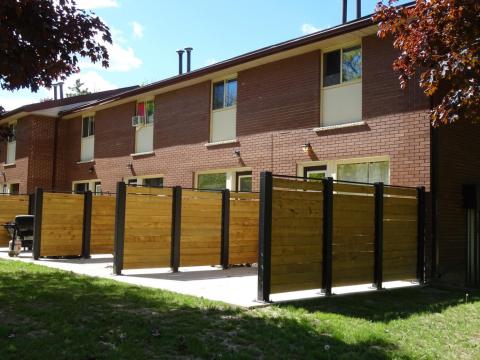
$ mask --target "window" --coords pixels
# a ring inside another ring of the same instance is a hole
[[[222,190],[227,188],[227,173],[211,173],[207,174],[198,174],[198,183],[197,188],[205,190]]]
[[[368,183],[383,182],[387,184],[389,183],[389,161],[383,161],[379,162],[369,162],[346,164],[337,164],[337,179],[340,180],[360,182]]]
[[[361,46],[356,46],[354,47],[341,49],[325,53],[323,59],[323,86],[326,87],[355,80],[360,79],[362,75],[362,65]]]
[[[19,184],[17,183],[13,184],[10,184],[10,194],[14,195],[18,195],[19,193]]]
[[[154,120],[154,101],[152,100],[148,100],[146,101],[138,102],[137,104],[136,115],[139,116],[145,117],[145,124],[153,124]]]
[[[215,110],[234,106],[236,105],[237,97],[237,79],[230,79],[217,82],[213,83],[213,95],[212,106],[213,110]]]
[[[136,112],[138,117],[142,117],[144,121],[142,126],[135,126],[135,153],[145,153],[153,151],[153,139],[154,133],[153,129],[154,119],[154,100],[145,100],[137,103],[137,108]]]
[[[95,119],[93,115],[92,115],[82,117],[82,132],[80,161],[83,162],[88,161],[92,161],[94,158],[94,141],[95,123]]]
[[[319,166],[315,166],[305,167],[304,170],[304,178],[311,179],[320,180],[326,178],[327,167],[326,165],[323,165]]]
[[[87,192],[85,191],[90,191],[95,194],[101,194],[102,192],[101,182],[97,180],[87,180],[83,181],[77,181],[73,182],[72,187],[74,193],[81,194]]]
[[[250,171],[248,172],[237,172],[236,175],[236,191],[239,192],[251,192],[252,190],[252,172]]]
[[[16,159],[16,129],[17,125],[16,122],[14,123],[9,124],[9,133],[7,139],[7,150],[6,163],[9,164],[14,164]]]
[[[163,178],[159,177],[160,178],[144,178],[143,180],[143,184],[144,186],[155,187],[163,187]]]
[[[321,98],[322,106],[321,117],[321,126],[334,126],[362,121],[362,85],[361,81],[362,73],[362,59],[361,48],[358,44],[357,46],[347,47],[333,51],[327,52],[323,55],[323,84]]]
[[[94,116],[85,116],[87,117],[83,117],[82,130],[82,138],[84,138],[95,135],[94,134]]]
[[[212,113],[210,133],[210,142],[217,142],[235,140],[236,136],[236,113],[237,91],[237,79],[226,79],[224,80],[213,83],[212,94]]]

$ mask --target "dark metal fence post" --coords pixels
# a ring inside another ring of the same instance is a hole
[[[173,272],[178,272],[180,264],[180,251],[181,229],[181,215],[182,189],[179,185],[172,188],[172,217],[171,240],[171,262],[170,266]]]
[[[418,214],[417,221],[417,234],[418,238],[417,247],[417,277],[420,284],[425,284],[425,210],[426,212],[425,203],[425,187],[417,187]]]
[[[223,269],[227,269],[229,265],[229,230],[230,208],[230,190],[226,189],[222,191],[222,208],[221,231],[221,257],[220,262]]]
[[[34,205],[35,203],[34,212],[34,221],[33,244],[33,250],[32,254],[34,259],[37,260],[41,257],[41,233],[42,221],[43,199],[43,188],[36,188],[35,192],[35,196]]]
[[[28,196],[28,214],[30,215],[34,215],[35,207],[35,193],[30,193]]]
[[[333,178],[330,177],[323,180],[323,190],[324,194],[323,207],[323,270],[322,285],[323,291],[326,296],[330,296],[332,293],[332,259],[333,245],[332,247],[333,239]]]
[[[383,277],[383,209],[384,187],[384,183],[379,182],[374,184],[375,190],[375,227],[374,250],[374,285],[378,290],[382,289]]]
[[[259,301],[270,302],[271,280],[271,243],[272,221],[272,205],[273,183],[273,177],[271,172],[262,172],[260,178],[260,208],[259,231],[259,247],[258,270],[258,286],[257,297]]]
[[[92,192],[87,190],[84,194],[84,207],[83,218],[82,241],[82,258],[90,258],[90,251],[91,229],[92,203]]]
[[[113,271],[115,275],[121,275],[123,267],[124,244],[125,226],[125,219],[126,197],[126,184],[123,182],[117,182],[116,198],[115,221],[114,254]]]

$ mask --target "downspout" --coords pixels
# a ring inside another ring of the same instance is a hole
[[[57,157],[58,137],[58,129],[59,117],[55,118],[54,133],[53,147],[52,166],[52,180],[51,182],[52,186],[52,190],[56,190],[56,184],[57,164]]]
[[[430,125],[430,152],[431,176],[430,180],[431,192],[431,235],[432,249],[431,258],[432,256],[431,265],[431,278],[437,278],[438,262],[438,201],[437,197],[438,189],[439,162],[438,151],[438,129],[437,129]],[[433,110],[433,98],[430,96],[430,110]]]

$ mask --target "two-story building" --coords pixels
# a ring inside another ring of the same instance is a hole
[[[466,211],[463,207],[462,184],[480,183],[480,148],[478,144],[479,128],[463,122],[439,129],[431,129],[428,111],[432,103],[418,87],[414,78],[407,90],[401,90],[392,66],[396,53],[390,40],[380,40],[370,17],[364,17],[329,29],[257,50],[219,63],[140,87],[119,92],[68,108],[56,108],[46,116],[18,110],[0,116],[0,124],[16,127],[16,151],[12,153],[12,140],[2,146],[3,183],[13,191],[32,192],[36,186],[61,190],[114,192],[117,181],[146,185],[195,187],[206,189],[228,188],[237,191],[258,190],[260,171],[319,178],[329,176],[338,179],[409,186],[425,186],[430,195],[429,230],[430,264],[435,276],[465,279],[468,258],[478,257],[478,218],[473,237],[467,230]]]

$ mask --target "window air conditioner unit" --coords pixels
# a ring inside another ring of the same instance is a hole
[[[141,126],[145,124],[145,116],[133,116],[132,119],[132,126],[135,127]]]

